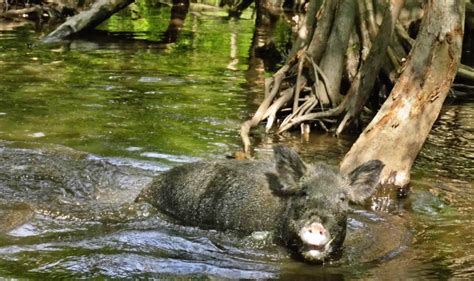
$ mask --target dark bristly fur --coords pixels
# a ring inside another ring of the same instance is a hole
[[[346,177],[325,164],[305,164],[296,152],[284,146],[275,146],[274,151],[274,161],[250,161],[226,160],[192,163],[171,169],[156,178],[150,187],[142,191],[137,200],[146,201],[185,224],[207,229],[214,229],[223,231],[230,230],[240,234],[246,235],[256,231],[273,231],[280,242],[298,253],[306,259],[312,259],[305,254],[308,250],[297,234],[304,225],[313,222],[321,223],[329,232],[332,238],[331,246],[324,255],[328,257],[340,248],[344,240],[347,220],[348,201],[360,202],[371,195],[375,190],[383,164],[377,160],[370,161],[357,168]]]

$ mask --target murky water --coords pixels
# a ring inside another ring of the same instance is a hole
[[[238,125],[254,110],[261,88],[262,70],[249,53],[255,26],[248,13],[239,21],[227,20],[222,12],[196,9],[189,13],[175,43],[170,43],[166,32],[171,11],[170,7],[157,7],[148,3],[135,6],[143,16],[131,21],[127,10],[101,27],[102,31],[65,44],[49,47],[31,47],[40,36],[31,26],[0,25],[0,247],[0,277],[33,278],[117,278],[130,277],[176,279],[191,277],[198,279],[229,278],[257,279],[278,278],[287,280],[372,278],[397,279],[425,279],[472,278],[474,274],[474,154],[473,131],[474,101],[468,98],[448,101],[414,167],[412,193],[405,199],[396,199],[391,191],[381,191],[368,206],[356,207],[349,220],[349,231],[341,260],[319,266],[308,265],[292,259],[285,249],[273,244],[269,233],[256,233],[249,237],[237,237],[231,234],[180,226],[148,205],[133,203],[134,196],[156,175],[173,166],[202,159],[222,158],[239,148]],[[274,142],[281,142],[298,148],[306,160],[318,159],[336,165],[350,146],[352,137],[337,139],[330,136],[313,134],[308,138],[292,135],[258,140],[258,156],[267,157]],[[281,25],[274,34],[283,46],[285,25]]]

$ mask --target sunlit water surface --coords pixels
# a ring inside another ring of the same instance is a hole
[[[474,109],[472,100],[448,100],[441,116],[415,164],[411,192],[406,199],[396,199],[391,191],[381,191],[366,207],[356,207],[349,220],[349,231],[341,260],[322,265],[308,265],[292,259],[285,249],[273,244],[268,232],[244,237],[180,226],[148,205],[133,203],[133,197],[157,174],[179,164],[204,159],[224,158],[239,148],[238,126],[255,108],[261,88],[260,78],[249,75],[248,57],[254,25],[249,14],[239,21],[224,19],[225,12],[194,12],[188,15],[176,44],[162,44],[170,13],[170,7],[137,6],[145,17],[131,21],[127,10],[101,27],[103,31],[54,47],[38,47],[34,45],[40,36],[31,26],[3,26],[0,35],[0,125],[1,183],[10,186],[0,193],[0,277],[26,277],[37,278],[148,277],[170,279],[189,277],[200,279],[224,278],[305,280],[320,278],[339,280],[346,278],[423,279],[469,278],[474,276],[474,164],[473,123]],[[270,157],[272,143],[281,142],[297,148],[307,161],[320,160],[336,165],[351,145],[352,137],[337,139],[327,135],[311,134],[308,139],[293,135],[258,140],[257,157]],[[25,162],[17,167],[30,171],[51,166],[51,173],[32,178],[25,177],[7,164],[11,156]],[[62,176],[71,180],[55,189]],[[91,178],[81,171],[94,171]]]

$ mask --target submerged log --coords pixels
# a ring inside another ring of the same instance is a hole
[[[69,19],[41,40],[42,43],[51,43],[63,40],[65,38],[71,35],[86,29],[95,27],[107,19],[115,13],[131,4],[135,0],[99,0],[91,6],[90,9],[83,11]]]
[[[438,115],[455,77],[460,59],[463,31],[464,0],[448,0],[446,1],[428,1],[425,8],[426,14],[414,46],[409,56],[402,73],[389,96],[377,114],[348,152],[340,165],[342,171],[349,171],[360,164],[370,159],[378,159],[384,162],[386,166],[382,172],[381,179],[381,184],[392,184],[399,187],[407,187],[410,180],[410,170],[416,157],[427,137]]]

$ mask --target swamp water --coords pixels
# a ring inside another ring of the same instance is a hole
[[[219,279],[223,278],[304,280],[322,278],[329,280],[360,278],[407,279],[425,279],[472,278],[474,274],[474,143],[474,100],[448,100],[441,116],[415,164],[411,192],[406,199],[395,199],[390,192],[381,191],[366,207],[356,207],[349,220],[349,229],[342,258],[335,262],[317,266],[294,261],[283,248],[273,245],[267,233],[256,233],[249,237],[236,237],[231,234],[180,226],[148,205],[133,203],[134,196],[156,175],[174,166],[203,159],[223,158],[239,148],[238,126],[256,107],[255,96],[261,92],[261,70],[249,69],[249,53],[254,25],[248,14],[238,21],[224,19],[225,13],[198,11],[189,13],[175,44],[161,44],[170,16],[170,7],[135,6],[145,16],[131,20],[126,10],[101,27],[103,31],[53,47],[31,47],[41,36],[30,26],[0,25],[0,189],[0,277],[29,278],[122,278],[127,277],[175,279]],[[257,151],[258,157],[270,157],[273,142],[296,146],[307,161],[315,159],[337,165],[353,140],[314,134],[305,139],[292,135],[258,141]],[[285,26],[279,26],[275,35],[283,42]]]

